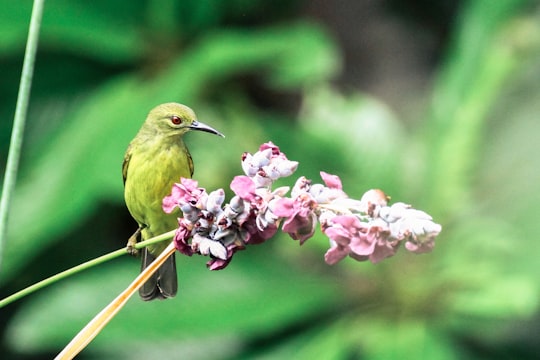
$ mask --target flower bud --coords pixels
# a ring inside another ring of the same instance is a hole
[[[211,255],[215,257],[223,260],[227,260],[227,250],[224,245],[219,242],[200,235],[196,233],[193,237],[192,245],[197,249],[200,254],[205,255]]]
[[[206,206],[206,209],[216,215],[217,215],[222,211],[221,206],[223,202],[225,199],[225,193],[223,189],[219,189],[212,192],[208,195]]]
[[[298,166],[298,162],[294,161],[284,160],[277,162],[277,169],[280,174],[280,177],[287,177],[293,174],[296,170]]]
[[[272,155],[272,151],[271,149],[267,149],[265,150],[256,152],[253,156],[252,159],[252,163],[254,167],[260,168],[269,164]]]

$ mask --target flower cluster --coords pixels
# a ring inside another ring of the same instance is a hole
[[[354,215],[353,210],[350,214],[333,216],[321,224],[323,231],[329,238],[332,246],[325,255],[325,259],[328,264],[334,264],[348,255],[359,261],[369,260],[375,264],[387,257],[394,255],[400,243],[404,241],[406,250],[416,253],[423,253],[431,251],[434,245],[434,240],[441,230],[441,226],[433,222],[431,217],[423,211],[414,209],[409,205],[399,202],[388,207],[387,203],[388,197],[380,190],[370,190],[361,198],[359,209],[363,209],[361,213]],[[362,212],[368,216],[361,216]]]
[[[272,190],[272,185],[277,179],[293,175],[299,163],[287,159],[277,146],[270,142],[262,145],[255,154],[243,153],[242,158],[242,168],[245,174],[234,178],[230,185],[235,196],[224,206],[225,194],[223,188],[209,193],[194,180],[182,178],[180,182],[174,185],[171,194],[163,199],[163,210],[169,214],[177,207],[184,213],[174,239],[177,249],[182,253],[190,256],[196,253],[211,256],[207,265],[212,270],[221,269],[228,265],[234,253],[248,245],[261,243],[271,238],[280,228],[302,244],[313,235],[319,222],[322,231],[330,240],[331,246],[324,257],[327,264],[334,264],[348,255],[358,261],[369,260],[374,263],[393,255],[403,241],[407,250],[417,253],[430,252],[434,245],[434,240],[441,230],[441,226],[433,222],[430,216],[403,203],[387,206],[388,197],[381,190],[370,190],[359,200],[352,199],[343,191],[341,181],[338,176],[320,172],[324,184],[314,184],[304,177],[299,177],[291,191],[291,197],[286,197],[289,187],[282,187]]]

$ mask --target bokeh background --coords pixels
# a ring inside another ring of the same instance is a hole
[[[81,355],[80,359],[212,359],[533,359],[540,353],[539,278],[540,150],[540,16],[538,0],[348,0],[328,1],[198,0],[96,1],[48,0],[45,7],[21,165],[0,278],[0,293],[3,297],[65,269],[121,247],[136,228],[123,203],[121,165],[125,149],[153,105],[173,100],[193,106],[201,120],[226,134],[225,140],[195,132],[186,136],[196,165],[195,177],[206,189],[227,188],[231,178],[241,172],[239,155],[271,140],[300,165],[297,174],[319,181],[319,170],[340,175],[349,196],[359,197],[369,188],[381,188],[396,201],[404,201],[428,212],[444,227],[432,254],[416,255],[403,251],[377,265],[346,260],[330,268],[323,262],[328,240],[319,234],[301,247],[284,235],[239,253],[225,271],[208,272],[203,258],[179,258],[180,292],[174,300],[145,303],[134,297]],[[3,359],[50,359],[138,274],[139,261],[125,256],[60,282],[0,310],[0,351]],[[32,1],[0,0],[0,168],[5,166]]]

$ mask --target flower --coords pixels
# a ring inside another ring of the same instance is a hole
[[[179,183],[175,183],[173,186],[171,195],[166,196],[163,200],[162,204],[163,210],[167,213],[171,213],[175,207],[179,207],[184,212],[184,208],[188,209],[192,207],[201,209],[206,201],[207,195],[205,189],[198,187],[198,182],[194,180],[185,178],[181,178]]]
[[[223,260],[227,260],[227,250],[225,246],[221,242],[213,240],[207,237],[195,233],[192,240],[191,245],[192,249],[198,252],[202,255],[211,255],[215,258]]]
[[[283,224],[282,230],[290,235],[294,240],[299,240],[302,245],[308,238],[312,237],[316,227],[317,221],[317,217],[314,211],[316,203],[308,193],[298,195],[295,199],[283,198],[276,201],[273,212],[276,216],[285,218],[286,219]]]
[[[271,186],[272,182],[280,178],[289,176],[297,170],[298,162],[288,160],[285,154],[281,152],[279,148],[271,142],[260,145],[259,151],[252,155],[248,153],[244,153],[242,156],[242,168],[247,176],[252,179],[256,187],[266,187]]]
[[[360,200],[361,205],[360,206],[360,211],[364,212],[370,216],[376,216],[375,213],[376,209],[387,205],[389,198],[382,190],[376,189],[371,189],[364,193]]]
[[[274,214],[285,219],[282,230],[290,235],[293,239],[299,240],[301,245],[309,238],[313,236],[318,220],[318,214],[323,213],[319,207],[322,204],[327,204],[337,199],[345,198],[346,194],[341,189],[341,181],[338,176],[321,172],[321,176],[326,185],[318,184],[312,185],[311,181],[302,176],[296,182],[291,192],[292,198],[282,198],[275,203]]]
[[[370,260],[373,264],[395,254],[401,242],[405,242],[405,248],[410,251],[416,253],[430,252],[434,246],[434,240],[441,230],[441,226],[433,222],[431,216],[422,211],[414,209],[409,205],[397,202],[391,206],[387,206],[388,197],[380,190],[370,190],[364,194],[359,203],[350,203],[349,209],[340,209],[346,214],[348,210],[349,215],[337,215],[331,211],[327,211],[321,224],[323,232],[330,238],[331,246],[325,256],[325,261],[333,265],[348,255],[359,261]],[[335,200],[331,209],[339,209],[339,205],[344,205],[348,203]]]
[[[421,253],[430,252],[434,246],[434,239],[440,232],[442,228],[439,224],[433,222],[432,217],[423,211],[414,209],[409,205],[399,202],[389,207],[383,207],[380,211],[380,217],[389,223],[392,236],[406,241],[405,246],[407,250],[416,253]]]
[[[325,183],[325,184],[328,188],[333,189],[342,190],[342,185],[341,180],[337,175],[333,175],[322,171],[320,173],[321,177]]]
[[[377,263],[387,257],[394,255],[397,247],[398,242],[389,238],[389,229],[382,224],[367,224],[362,222],[355,216],[345,215],[332,218],[330,226],[323,231],[330,238],[332,246],[325,255],[325,260],[328,264],[333,265],[348,255],[359,261],[369,260],[373,263]]]
[[[289,160],[272,141],[260,146],[255,154],[244,153],[241,158],[244,175],[236,176],[229,185],[235,196],[225,205],[225,193],[222,188],[208,193],[194,180],[181,178],[179,183],[174,184],[170,194],[163,199],[163,208],[168,214],[179,208],[184,216],[178,219],[179,226],[174,238],[175,247],[184,255],[198,254],[211,257],[206,266],[211,270],[223,269],[230,263],[234,254],[250,245],[262,243],[273,237],[281,225],[281,229],[301,244],[313,236],[318,222],[322,231],[330,239],[330,247],[324,257],[328,264],[335,264],[348,256],[359,261],[370,260],[373,264],[394,255],[403,241],[407,250],[416,253],[424,253],[433,250],[435,237],[440,233],[441,227],[426,213],[401,202],[388,206],[389,197],[380,190],[369,190],[358,200],[351,198],[345,193],[339,176],[323,172],[319,172],[324,184],[316,183],[302,176],[297,179],[288,198],[289,187],[282,187],[272,190],[272,185],[277,179],[291,175],[297,170],[298,162]]]
[[[281,218],[273,212],[277,203],[288,191],[289,187],[282,187],[272,191],[270,186],[278,178],[291,175],[297,168],[298,163],[287,158],[273,143],[269,142],[262,145],[255,154],[243,153],[242,158],[242,165],[245,175],[235,177],[229,185],[236,196],[232,198],[230,203],[223,205],[225,194],[222,188],[207,194],[205,189],[198,187],[198,183],[194,180],[182,178],[180,183],[174,184],[170,195],[163,198],[163,210],[170,214],[177,206],[183,213],[183,217],[179,219],[179,226],[175,238],[175,245],[181,253],[191,256],[196,253],[211,257],[207,265],[211,270],[222,269],[228,265],[234,253],[249,244],[258,244],[270,239],[277,231]],[[313,228],[316,222],[313,218]]]
[[[194,252],[188,242],[191,237],[192,227],[191,222],[183,218],[178,218],[179,226],[177,230],[173,239],[176,249],[183,254],[188,256],[192,256]]]
[[[230,185],[231,190],[242,199],[248,202],[254,200],[255,196],[255,188],[256,190],[255,184],[251,178],[247,176],[236,176],[233,180]]]

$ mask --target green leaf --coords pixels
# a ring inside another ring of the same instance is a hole
[[[450,214],[458,209],[463,201],[469,201],[471,196],[471,174],[478,163],[478,152],[484,139],[484,132],[488,119],[487,114],[508,79],[519,67],[522,48],[530,46],[529,39],[522,41],[523,31],[516,31],[515,23],[511,21],[515,15],[528,2],[521,0],[508,0],[496,2],[482,0],[472,2],[466,7],[462,17],[460,30],[456,37],[455,45],[448,57],[448,62],[442,69],[434,90],[432,121],[424,134],[429,140],[426,157],[426,163],[431,165],[426,170],[427,185],[421,183],[434,203],[444,204],[444,208],[440,212]]]
[[[365,317],[360,319],[365,325],[351,329],[362,343],[367,359],[373,360],[384,359],[423,359],[446,360],[459,359],[461,358],[447,338],[441,334],[433,324],[417,319],[400,319],[393,323],[382,322],[380,318]]]
[[[247,358],[260,359],[283,359],[293,357],[299,360],[303,359],[307,360],[312,359],[343,359],[352,358],[358,353],[357,348],[359,344],[354,342],[357,339],[352,339],[349,335],[349,330],[347,322],[338,320],[334,323],[323,323],[299,334],[292,334],[287,340],[269,348],[261,354],[257,353]]]
[[[142,39],[138,30],[137,12],[138,8],[134,3],[125,1],[118,7],[108,1],[94,1],[92,5],[82,2],[75,2],[67,0],[57,0],[46,5],[41,28],[40,49],[48,48],[79,55],[83,54],[89,57],[112,63],[131,61],[140,57],[143,53]],[[5,53],[18,52],[25,42],[31,9],[31,2],[22,2],[2,1],[2,11],[0,15],[0,33],[3,41],[0,41],[0,52]]]
[[[352,197],[360,198],[364,192],[372,188],[381,188],[393,196],[399,195],[391,192],[407,174],[399,176],[402,172],[399,164],[406,144],[404,129],[387,106],[371,97],[358,93],[342,95],[327,85],[323,85],[306,91],[301,114],[301,129],[313,137],[318,147],[327,153],[333,162],[340,165],[341,174],[345,184],[351,184],[344,189]],[[321,163],[315,163],[317,167]]]

